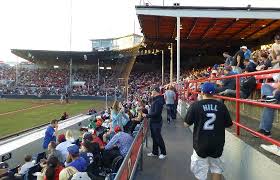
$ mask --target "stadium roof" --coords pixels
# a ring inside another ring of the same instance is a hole
[[[136,46],[128,49],[119,50],[105,51],[59,51],[39,50],[17,49],[11,49],[11,52],[16,55],[33,63],[38,64],[48,64],[53,65],[58,64],[56,65],[63,64],[69,64],[70,60],[71,57],[72,59],[73,64],[97,64],[98,60],[98,59],[102,61],[110,63],[111,61],[112,60],[117,61],[115,60],[120,60],[128,58],[135,56],[138,51],[139,46]]]
[[[198,51],[219,52],[230,49],[236,48],[242,45],[246,45],[250,47],[254,47],[265,43],[272,42],[272,38],[275,33],[280,30],[280,8],[264,8],[242,7],[201,7],[179,6],[136,6],[136,10],[145,40],[148,49],[166,49],[169,43],[176,43],[176,17],[180,17],[181,28],[180,35],[181,46],[182,52],[190,54],[196,53]]]

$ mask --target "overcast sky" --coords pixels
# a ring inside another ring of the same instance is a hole
[[[139,26],[135,10],[135,5],[138,5],[141,0],[72,0],[72,13],[70,13],[70,0],[0,0],[0,61],[16,61],[17,57],[10,53],[10,48],[27,49],[56,50],[70,50],[70,14],[72,14],[72,50],[81,50],[88,51],[92,48],[89,39],[98,38],[104,38],[115,37],[133,33],[134,31],[134,21],[136,25],[135,31],[139,34]],[[175,2],[179,2],[181,5],[202,6],[246,6],[250,3],[252,6],[267,7],[280,7],[280,0],[235,0],[231,1],[227,0],[165,0],[165,5],[171,5]],[[145,2],[149,2],[153,5],[162,5],[163,0],[145,0]]]

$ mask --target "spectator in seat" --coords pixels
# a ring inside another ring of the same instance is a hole
[[[115,133],[116,133],[113,137],[105,147],[105,149],[103,152],[103,158],[104,164],[106,167],[110,167],[114,159],[115,158],[121,155],[124,157],[125,157],[133,141],[133,140],[132,136],[127,133],[123,132],[122,131],[119,125],[114,128]]]
[[[223,55],[225,59],[226,57],[224,64],[224,65],[229,66],[230,66],[233,60],[233,57],[229,55],[229,53],[228,52],[224,52]]]
[[[47,128],[45,132],[45,135],[43,143],[43,148],[46,149],[47,149],[50,142],[52,141],[56,142],[56,139],[58,127],[58,120],[54,119],[56,120],[53,120],[51,121],[49,126]]]
[[[85,172],[87,168],[87,163],[85,159],[81,157],[80,156],[79,151],[79,147],[76,145],[74,144],[70,146],[67,149],[69,154],[68,154],[65,165],[67,167],[71,166],[75,168],[80,172]]]
[[[60,180],[59,177],[59,175],[63,168],[60,163],[56,156],[50,156],[47,161],[47,165],[45,174],[44,179],[45,180]]]
[[[103,139],[103,136],[107,129],[103,126],[102,125],[102,120],[98,119],[96,122],[96,126],[95,130],[97,135],[100,139]]]
[[[56,157],[59,161],[59,162],[63,164],[65,160],[65,159],[62,154],[61,152],[56,149],[56,143],[53,141],[51,141],[48,146],[47,158],[51,157],[52,156]]]
[[[94,162],[94,156],[92,152],[93,151],[92,148],[93,143],[92,142],[88,140],[84,140],[81,144],[80,157],[81,157],[85,159],[87,164],[87,167],[92,163]],[[92,136],[90,132],[88,135],[89,136],[91,137]]]
[[[256,80],[254,76],[250,76],[252,77],[245,77],[241,79],[240,88],[240,98],[241,98],[245,99],[249,97],[251,93],[255,89],[256,85]],[[228,89],[224,91],[218,94],[225,96],[236,97],[236,90],[235,90]],[[245,68],[245,72],[243,73],[248,73],[249,71],[249,69]]]
[[[247,46],[242,46],[241,49],[244,53],[244,58],[246,59],[250,59],[251,55],[251,53],[250,49],[247,48]]]
[[[256,65],[248,59],[245,59],[244,62],[245,68],[248,72],[252,72],[256,71]]]
[[[113,137],[105,147],[105,150],[110,150],[114,148],[114,147],[118,147],[119,150],[121,155],[122,155],[124,158],[126,154],[127,154],[130,147],[133,141],[133,139],[131,135],[127,133],[121,131],[121,130],[120,126],[116,126],[114,129],[115,133],[116,133]]]
[[[244,54],[244,50],[248,48],[246,46],[242,46],[239,51],[237,51],[233,58],[232,65],[233,66],[239,67],[239,68],[243,69],[245,68],[243,62],[245,58]]]
[[[64,120],[68,119],[69,115],[68,116],[67,112],[64,112],[60,119],[60,120]]]
[[[229,79],[225,79],[221,81],[217,81],[217,84],[220,86],[216,88],[216,91],[217,93],[222,92],[228,89],[233,90],[235,90],[235,86],[236,82],[235,78],[231,78]],[[232,73],[232,68],[230,66],[226,66],[224,69],[224,75],[227,76],[234,75],[233,71]]]
[[[270,137],[271,135],[271,131],[273,124],[274,119],[274,115],[275,109],[266,107],[264,107],[262,114],[260,123],[258,132],[262,134]],[[270,85],[266,84],[264,84],[261,89],[261,91],[263,98],[268,99],[269,96],[273,96],[274,99],[276,104],[280,104],[280,85],[278,85],[278,87],[275,91]]]
[[[92,136],[93,140],[92,141],[93,143],[97,143],[98,144],[100,149],[104,149],[104,143],[97,135],[96,131],[94,129],[92,132]]]
[[[57,144],[59,144],[66,141],[66,139],[64,134],[60,134],[57,139]]]
[[[70,178],[74,176],[73,175],[79,172],[76,168],[69,166],[71,167],[67,167],[62,170],[59,175],[59,180],[67,180],[72,179]]]
[[[62,155],[63,159],[63,162],[67,161],[66,160],[67,154],[68,156],[68,152],[67,148],[73,144],[75,140],[74,138],[71,130],[67,130],[65,136],[66,141],[61,143],[56,146],[56,150],[60,151]]]
[[[25,155],[24,159],[25,163],[20,167],[19,167],[18,171],[18,175],[23,175],[27,172],[29,168],[34,166],[35,165],[33,161],[32,163],[32,156],[30,155]]]
[[[262,53],[261,56],[261,61],[260,61],[261,63],[257,66],[257,70],[267,70],[267,69],[272,67],[272,65],[271,61],[268,57],[268,54],[266,53]]]

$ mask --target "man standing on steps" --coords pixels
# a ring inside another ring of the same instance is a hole
[[[175,104],[176,96],[175,92],[173,90],[172,86],[170,85],[169,84],[168,89],[164,94],[164,98],[166,103],[167,115],[167,119],[168,125],[172,119],[173,121],[177,118],[175,117],[176,115]]]
[[[153,150],[152,152],[147,154],[148,157],[158,156],[160,160],[161,159],[164,159],[166,156],[166,150],[164,141],[161,134],[162,122],[162,111],[164,103],[164,99],[162,95],[160,93],[160,89],[159,87],[155,87],[152,91],[152,99],[151,106],[150,110],[148,114],[143,114],[143,118],[144,117],[150,118],[150,125],[151,135],[153,142]],[[159,155],[159,148],[161,153]]]
[[[212,176],[212,180],[221,180],[221,175],[223,171],[223,166],[222,162],[220,158],[222,156],[225,139],[225,128],[232,126],[232,121],[228,110],[224,104],[214,99],[212,95],[215,93],[215,84],[206,82],[202,85],[201,90],[203,99],[192,104],[188,109],[184,124],[186,127],[190,126],[194,123],[193,136],[193,146],[194,150],[191,159],[191,170],[194,174],[197,179],[202,180],[207,180],[208,169],[210,169]]]

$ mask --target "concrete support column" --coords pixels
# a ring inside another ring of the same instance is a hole
[[[180,77],[180,27],[181,29],[180,22],[180,17],[177,17],[177,75],[176,82],[179,83]]]
[[[162,85],[164,85],[164,50],[162,50]]]

